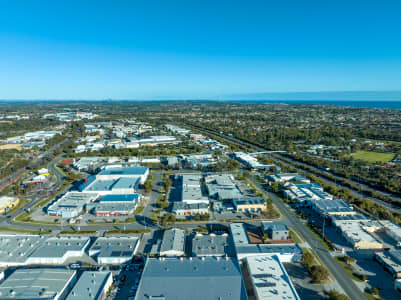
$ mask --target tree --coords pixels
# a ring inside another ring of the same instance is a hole
[[[163,226],[169,225],[173,225],[176,221],[176,219],[175,215],[171,213],[168,213],[164,215],[161,219],[160,224]]]
[[[344,256],[343,259],[345,263],[350,264],[356,261],[356,259],[352,257],[348,256]]]
[[[329,272],[328,271],[325,267],[318,265],[313,265],[310,269],[310,273],[313,281],[316,282],[321,282],[327,280],[329,276]]]
[[[344,294],[341,293],[335,290],[330,290],[328,294],[328,300],[349,300],[350,298]]]
[[[312,254],[308,251],[304,251],[303,255],[302,256],[302,262],[305,266],[309,267],[312,266],[313,262],[314,262],[314,258]]]

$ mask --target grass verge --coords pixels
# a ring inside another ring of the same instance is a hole
[[[146,233],[151,232],[151,229],[128,229],[124,230],[120,229],[116,229],[114,230],[110,230],[106,232],[106,235],[121,234],[131,234]]]
[[[347,274],[354,280],[359,282],[363,282],[363,280],[359,277],[357,275],[351,266],[344,261],[341,257],[335,257],[335,259],[342,267]]]
[[[0,232],[7,232],[20,233],[37,234],[50,234],[50,232],[48,231],[40,231],[36,230],[22,229],[16,228],[0,227]]]

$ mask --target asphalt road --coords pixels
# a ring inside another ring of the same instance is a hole
[[[48,154],[53,152],[61,145],[69,139],[66,139],[53,146],[45,152],[41,153],[34,159],[25,167],[21,169],[18,170],[12,174],[4,178],[0,181],[0,185],[1,189],[3,189],[10,184],[14,182],[15,179],[26,171],[28,170],[28,168],[34,165],[40,160]]]
[[[302,236],[306,242],[308,242],[320,259],[325,265],[347,295],[353,300],[357,300],[368,299],[360,290],[342,268],[320,242],[305,225],[298,218],[276,195],[272,193],[265,191],[261,184],[252,178],[250,179],[270,198],[290,224],[290,226],[296,229]]]

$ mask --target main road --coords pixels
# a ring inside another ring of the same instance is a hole
[[[355,300],[368,299],[345,272],[341,266],[337,263],[330,253],[312,233],[308,227],[300,221],[290,209],[273,193],[267,192],[259,182],[252,177],[251,180],[265,193],[267,197],[269,197],[288,221],[290,226],[296,229],[304,239],[313,249],[320,259],[326,266],[330,272],[337,281],[344,291],[351,299]]]

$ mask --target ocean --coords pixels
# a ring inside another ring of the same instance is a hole
[[[401,110],[401,101],[388,101],[390,100],[382,101],[373,100],[367,101],[357,101],[335,100],[243,100],[243,101],[239,100],[235,102],[245,102],[268,103],[275,103],[298,104],[304,104],[327,105],[347,106],[354,107],[373,108],[380,109],[394,109]]]

